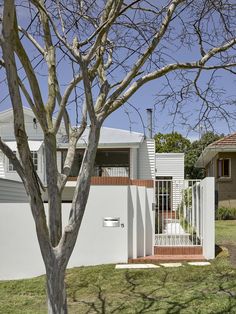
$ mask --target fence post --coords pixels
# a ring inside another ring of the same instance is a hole
[[[215,181],[214,177],[207,177],[201,181],[200,185],[202,192],[202,226],[203,226],[202,230],[203,234],[202,233],[203,241],[203,256],[207,259],[211,259],[215,258],[215,198]]]

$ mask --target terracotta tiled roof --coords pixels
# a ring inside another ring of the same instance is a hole
[[[209,147],[214,147],[218,146],[216,147],[229,146],[236,146],[236,133],[232,133],[234,134],[229,135],[218,140],[210,144]]]

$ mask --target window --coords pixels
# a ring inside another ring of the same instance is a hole
[[[218,178],[222,177],[229,178],[230,178],[231,174],[231,160],[228,158],[220,158],[222,159],[218,159],[218,168],[217,166],[218,172]]]
[[[36,172],[38,169],[38,156],[37,151],[33,151],[32,150],[31,155],[33,162],[33,164],[35,168]]]
[[[36,171],[38,170],[38,155],[37,151],[32,151],[31,154],[32,159],[33,163],[34,166]],[[17,170],[15,168],[14,166],[10,160],[8,160],[8,170],[9,172],[13,172]],[[13,152],[16,156],[16,151],[14,151]]]
[[[15,171],[16,170],[13,164],[9,159],[8,162],[8,171],[11,172]],[[13,152],[16,156],[16,151],[14,151]]]

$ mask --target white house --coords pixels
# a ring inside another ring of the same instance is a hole
[[[104,263],[127,262],[129,258],[134,258],[153,254],[154,232],[154,217],[153,204],[155,200],[154,193],[155,165],[155,144],[153,139],[147,139],[143,134],[104,127],[102,128],[88,203],[76,246],[72,255],[69,266],[91,265]],[[44,273],[44,268],[40,254],[34,229],[34,224],[26,195],[19,177],[8,159],[0,151],[0,239],[1,257],[0,264],[0,279],[28,277]],[[31,110],[24,109],[27,133],[29,140],[29,146],[32,152],[33,161],[39,176],[46,188],[43,134]],[[71,201],[84,149],[86,145],[88,130],[87,129],[77,145],[76,159],[63,195],[63,218],[65,224],[68,220]],[[0,135],[10,148],[18,154],[13,129],[13,113],[11,109],[0,113]],[[59,171],[61,169],[67,146],[65,133],[62,127],[57,138],[57,161]],[[47,209],[47,199],[45,195],[45,209]]]
[[[132,179],[154,180],[155,176],[155,156],[154,139],[145,139],[144,134],[122,130],[103,127],[101,131],[97,157],[95,163],[94,176],[103,177],[126,177]],[[43,133],[33,113],[30,109],[24,108],[26,129],[28,136],[30,149],[32,153],[33,160],[39,176],[46,186],[44,159]],[[1,137],[10,148],[17,153],[16,143],[14,133],[13,116],[12,109],[0,113],[0,133]],[[73,181],[77,177],[84,149],[86,145],[88,133],[88,129],[86,129],[83,135],[80,139],[77,145],[76,159],[75,164],[72,170],[70,179]],[[57,155],[58,169],[61,170],[67,147],[65,130],[62,125],[59,131],[57,138]],[[0,177],[15,180],[20,180],[12,165],[4,155],[0,151]]]
[[[138,258],[151,260],[166,260],[166,256],[178,259],[178,255],[195,255],[196,259],[214,257],[214,234],[213,230],[214,220],[214,189],[209,177],[203,182],[195,184],[196,188],[190,190],[194,200],[194,215],[192,207],[187,209],[191,212],[191,222],[196,221],[192,217],[199,217],[198,228],[202,232],[194,236],[187,230],[180,229],[180,222],[176,219],[170,221],[168,213],[173,211],[177,212],[173,205],[182,200],[182,191],[176,190],[179,194],[179,199],[174,196],[168,204],[167,182],[174,179],[183,180],[183,154],[155,154],[155,141],[139,133],[103,127],[101,133],[88,202],[76,245],[69,263],[69,267],[110,263],[125,263],[129,261],[138,261]],[[13,166],[0,150],[0,247],[1,251],[0,268],[0,279],[26,278],[45,273],[44,267],[37,242],[34,223],[24,188]],[[24,108],[27,134],[34,164],[43,183],[47,187],[45,171],[43,133],[31,110]],[[86,130],[78,143],[74,165],[62,196],[63,221],[64,225],[68,220],[72,197],[84,149],[86,145],[88,130]],[[0,113],[0,135],[10,148],[18,154],[13,129],[13,113],[11,109]],[[65,132],[62,125],[57,138],[57,164],[60,172],[64,160],[67,146]],[[156,231],[155,227],[156,205],[162,203],[162,208],[158,207],[158,217],[162,210],[161,220],[163,229]],[[45,193],[45,210],[47,214],[47,198]],[[157,243],[157,237],[162,240]],[[159,197],[161,193],[166,195]]]

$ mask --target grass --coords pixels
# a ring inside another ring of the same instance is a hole
[[[91,267],[82,267],[69,270],[66,277],[69,309],[69,313],[75,314],[80,313],[99,313],[103,314],[118,313],[130,314],[137,313],[181,313],[185,314],[198,313],[236,313],[236,269],[231,266],[227,258],[221,257],[215,259],[209,267],[197,267],[186,265],[180,268],[166,268],[139,270],[115,270],[113,265],[106,265]],[[46,313],[45,289],[45,278],[42,276],[28,280],[8,281],[0,281],[0,313],[8,314],[37,314]],[[216,226],[217,240],[220,244],[226,241],[235,241],[235,222],[217,221]]]
[[[236,220],[220,220],[216,221],[216,243],[220,245],[229,244],[235,244],[236,246]]]
[[[215,261],[211,266],[203,267],[199,267],[187,266],[176,269],[166,269],[162,268],[155,270],[115,270],[113,265],[76,268],[68,271],[67,276],[67,287],[68,293],[69,313],[155,313],[236,313],[236,270],[229,266],[227,260],[221,258]],[[4,282],[0,282],[0,313],[10,314],[27,313],[46,313],[46,308],[44,290],[45,283],[43,276],[29,280],[24,280]]]

